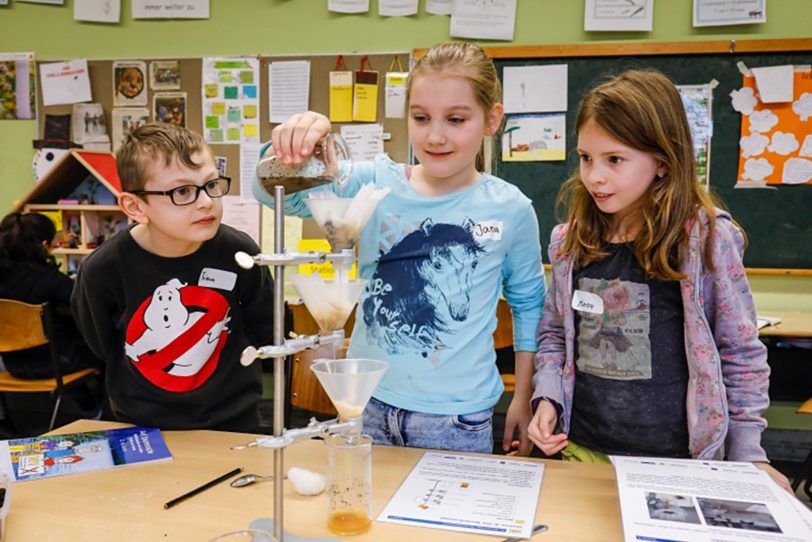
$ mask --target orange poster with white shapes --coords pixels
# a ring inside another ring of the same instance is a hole
[[[795,69],[793,75],[793,101],[763,104],[759,97],[755,76],[744,76],[742,88],[731,93],[734,108],[742,113],[741,134],[739,146],[739,167],[736,187],[761,187],[766,186],[812,184],[812,69]]]

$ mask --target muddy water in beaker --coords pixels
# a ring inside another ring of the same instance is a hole
[[[328,134],[316,144],[313,154],[309,156],[299,165],[287,164],[274,154],[272,147],[268,149],[261,159],[257,167],[257,176],[260,186],[271,196],[275,195],[274,186],[284,186],[286,193],[292,193],[322,185],[333,183],[341,184],[348,176],[352,166],[346,144],[337,134]]]

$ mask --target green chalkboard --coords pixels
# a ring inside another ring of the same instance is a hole
[[[783,186],[776,189],[734,189],[738,170],[738,143],[740,135],[740,115],[732,109],[729,94],[742,85],[742,77],[735,64],[742,60],[748,67],[812,63],[812,51],[739,54],[722,53],[643,56],[607,56],[539,58],[494,58],[500,76],[505,66],[568,64],[567,160],[555,162],[502,162],[500,149],[495,152],[494,174],[517,185],[533,201],[539,220],[544,251],[544,259],[547,264],[546,243],[555,224],[554,205],[561,184],[577,166],[576,141],[573,127],[579,102],[585,91],[600,82],[607,73],[617,74],[627,69],[659,69],[679,84],[704,84],[716,79],[719,83],[713,94],[713,133],[711,146],[710,181],[713,190],[749,235],[749,246],[745,254],[745,266],[752,268],[812,269],[812,186]]]

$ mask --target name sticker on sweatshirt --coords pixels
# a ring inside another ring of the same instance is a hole
[[[472,231],[473,237],[477,240],[493,240],[498,241],[502,239],[503,223],[502,221],[482,221],[475,224]]]
[[[598,295],[590,292],[579,290],[575,290],[572,300],[572,308],[578,311],[596,314],[603,314],[604,310],[603,299]]]
[[[198,282],[198,286],[219,289],[228,291],[232,291],[236,283],[237,276],[236,273],[219,269],[208,268],[204,268],[201,272]]]

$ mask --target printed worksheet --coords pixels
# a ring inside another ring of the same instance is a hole
[[[610,456],[616,472],[624,535],[626,541],[655,540],[678,540],[686,542],[729,542],[744,541],[799,542],[812,540],[812,532],[808,514],[802,513],[796,498],[778,486],[766,472],[760,470],[751,463],[638,457]]]
[[[407,477],[379,516],[378,521],[446,530],[524,538],[531,536],[544,469],[544,463],[496,457],[466,455],[438,452],[426,452]]]

